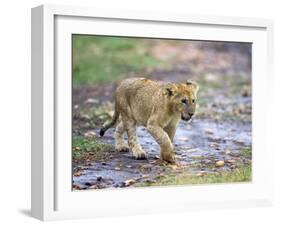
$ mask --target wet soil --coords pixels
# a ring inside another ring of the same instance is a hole
[[[73,185],[74,189],[93,189],[132,186],[137,186],[145,182],[155,182],[162,174],[187,172],[194,175],[213,172],[230,170],[251,160],[241,154],[241,151],[251,147],[251,127],[249,123],[219,122],[195,119],[189,123],[181,122],[178,127],[174,140],[174,146],[176,158],[179,165],[165,165],[159,159],[159,147],[144,127],[139,127],[137,133],[138,133],[139,141],[143,148],[148,154],[148,160],[135,160],[130,152],[126,153],[113,152],[108,160],[104,159],[85,164],[86,163],[74,164],[74,172],[80,171],[79,176],[73,176]],[[114,129],[110,129],[106,135],[100,140],[110,144],[114,144]],[[226,164],[221,167],[216,167],[216,161],[223,160]],[[93,130],[97,133],[99,131]]]

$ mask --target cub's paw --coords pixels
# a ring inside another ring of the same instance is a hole
[[[129,152],[129,146],[124,144],[125,145],[120,145],[115,147],[116,150],[120,152]]]
[[[161,156],[160,158],[161,160],[171,164],[175,164],[176,162],[176,160],[174,154],[170,152],[161,152]]]
[[[133,154],[135,158],[135,159],[139,160],[148,159],[148,155],[147,154],[144,150],[140,149],[135,149],[133,150]]]

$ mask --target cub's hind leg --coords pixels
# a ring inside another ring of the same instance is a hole
[[[125,143],[124,136],[125,130],[126,132],[124,125],[122,121],[116,126],[115,133],[115,149],[121,152],[128,152],[129,150],[129,146]]]
[[[138,142],[137,136],[136,133],[136,124],[134,121],[127,118],[123,120],[124,125],[128,135],[128,140],[129,146],[132,151],[133,154],[136,159],[147,159],[147,154],[141,147]]]

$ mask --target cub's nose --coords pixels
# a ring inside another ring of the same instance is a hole
[[[191,118],[194,114],[195,113],[188,113]]]

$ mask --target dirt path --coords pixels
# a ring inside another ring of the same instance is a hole
[[[138,132],[139,140],[142,146],[147,152],[149,157],[148,160],[135,160],[131,153],[114,153],[112,157],[105,161],[101,161],[93,162],[91,165],[87,164],[75,165],[74,171],[80,170],[81,174],[73,177],[74,188],[79,189],[89,189],[106,188],[130,186],[137,186],[144,182],[153,182],[164,173],[187,172],[191,174],[197,175],[219,171],[226,171],[234,168],[246,161],[251,161],[242,155],[241,150],[251,147],[251,133],[249,124],[245,123],[223,122],[218,123],[205,120],[195,120],[189,123],[180,123],[174,139],[174,144],[176,157],[181,166],[178,167],[162,165],[159,160],[159,147],[143,127],[138,128]],[[113,133],[113,128],[102,139],[105,143],[114,144]],[[220,167],[215,166],[217,161],[224,161],[224,166]]]

